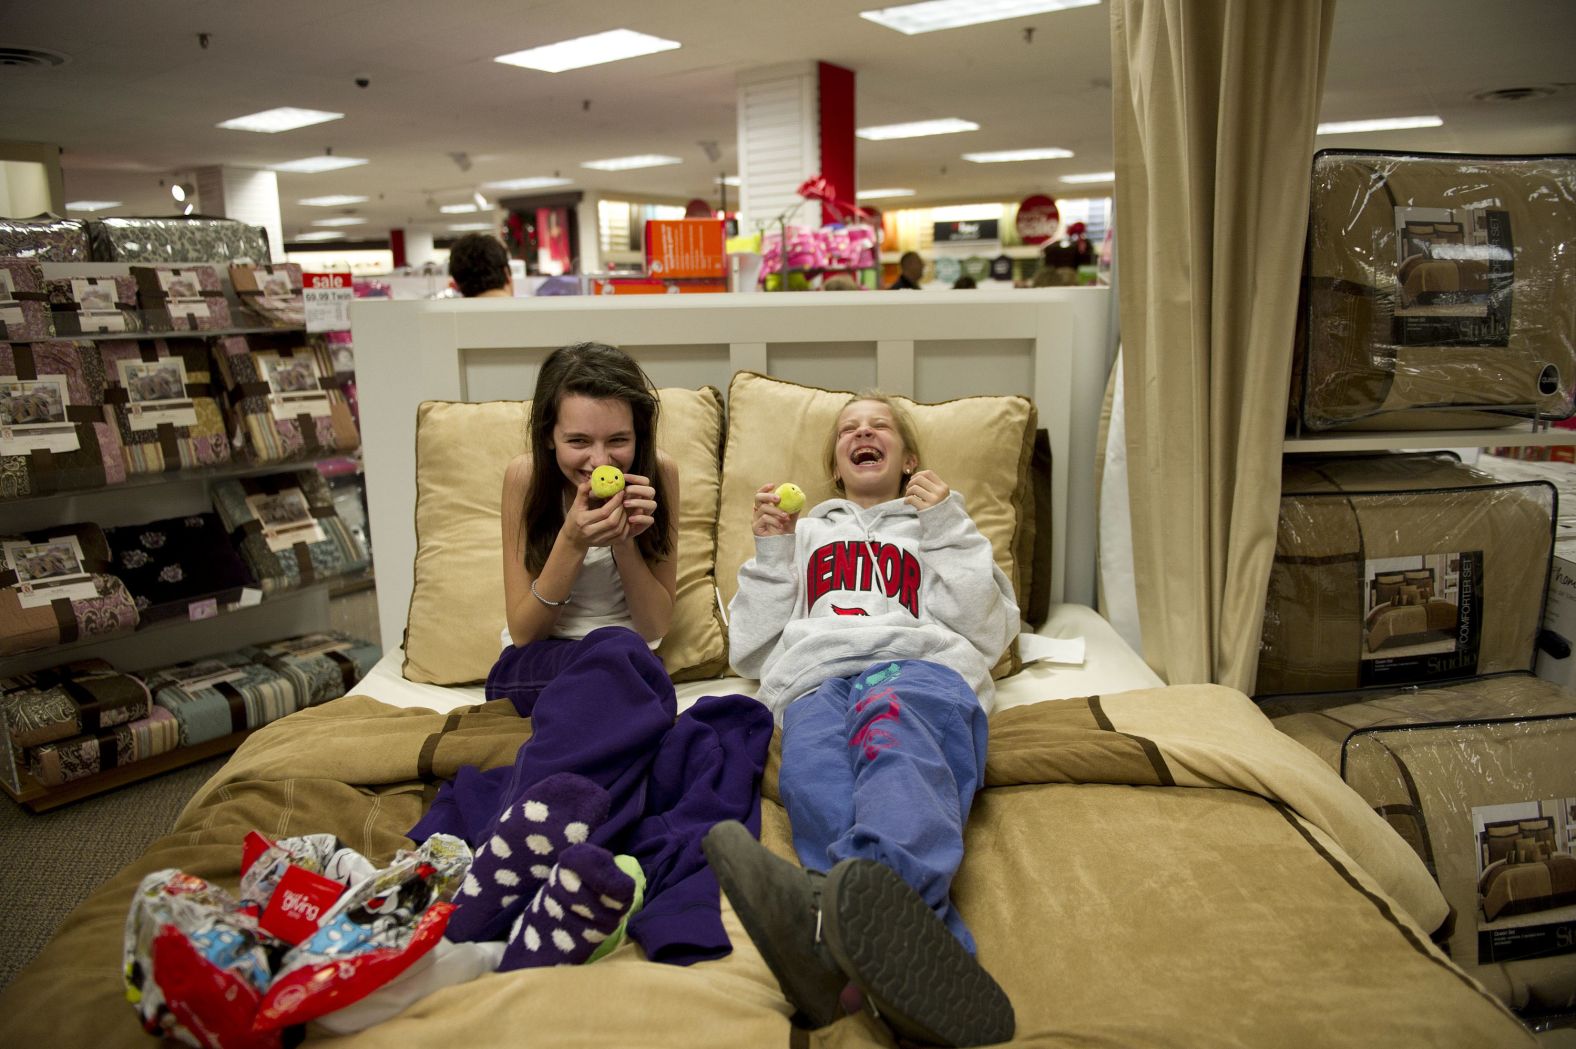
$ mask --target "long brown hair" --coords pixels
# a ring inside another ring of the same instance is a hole
[[[629,405],[632,414],[635,452],[630,472],[649,478],[656,491],[657,506],[652,525],[635,540],[643,558],[649,562],[665,559],[673,553],[669,532],[671,513],[658,463],[655,440],[660,403],[651,380],[627,353],[607,345],[589,342],[563,347],[549,355],[540,371],[533,400],[528,437],[534,467],[521,511],[527,569],[536,574],[543,567],[564,522],[563,495],[564,480],[551,445],[562,397],[573,393],[600,400],[617,399]]]

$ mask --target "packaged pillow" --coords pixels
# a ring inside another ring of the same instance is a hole
[[[271,257],[265,228],[229,219],[186,217],[110,218],[89,221],[88,228],[93,260],[105,261],[156,263],[217,263],[266,261]]]
[[[363,570],[368,564],[367,554],[337,515],[328,486],[317,470],[306,469],[283,474],[227,480],[213,485],[213,496],[219,516],[265,593],[293,588]]]
[[[0,344],[0,499],[52,494],[59,491],[122,483],[126,476],[121,444],[115,427],[106,420],[104,407],[105,375],[97,350],[91,345],[55,341],[42,343]]]
[[[115,726],[93,734],[77,736],[35,748],[28,753],[29,773],[43,785],[53,787],[174,750],[179,742],[176,720],[167,709],[153,708],[147,716],[131,723]]]
[[[124,584],[111,571],[108,548],[101,528],[91,524],[75,524],[23,535],[0,536],[0,655],[11,655],[90,637],[99,638],[131,632],[138,624],[137,610]]]
[[[217,514],[211,512],[104,530],[115,571],[130,592],[144,624],[175,617],[196,620],[216,617],[226,606],[242,600],[244,590],[258,585],[231,542],[228,531]]]
[[[31,747],[83,734],[93,735],[104,729],[147,717],[151,702],[148,689],[139,678],[116,671],[106,660],[90,658],[0,680],[0,707],[5,715],[10,740],[18,746]]]
[[[132,266],[130,272],[137,285],[138,301],[147,329],[151,331],[213,331],[231,327],[230,313],[217,270],[213,266],[194,265],[186,267],[162,267]]]
[[[249,316],[246,320],[254,320],[265,326],[300,328],[305,326],[302,269],[297,263],[284,263],[279,265],[234,264],[229,267],[230,280],[239,300]]]
[[[145,675],[154,703],[173,714],[178,724],[180,746],[189,746],[261,726],[304,707],[306,703],[295,682],[289,676],[253,660],[243,652],[233,652],[158,669]]]
[[[47,294],[41,269],[35,261],[0,257],[0,340],[40,340],[52,337],[53,332]]]
[[[231,461],[231,448],[225,420],[212,379],[210,359],[206,341],[197,337],[143,340],[112,340],[96,344],[107,383],[104,398],[122,444],[126,470],[133,475],[222,465]]]
[[[86,227],[83,221],[44,216],[30,219],[21,219],[0,217],[0,256],[54,262],[86,262],[92,260]]]
[[[137,302],[136,282],[128,275],[104,275],[49,279],[44,282],[56,334],[63,336],[142,331],[142,318]]]
[[[215,362],[226,391],[233,438],[238,448],[244,444],[249,459],[260,463],[320,457],[352,451],[359,446],[359,434],[325,344],[315,336],[270,334],[222,338],[215,347]]]
[[[335,632],[306,635],[243,649],[252,659],[292,678],[306,699],[305,705],[314,705],[345,696],[367,674],[382,656],[378,645]]]

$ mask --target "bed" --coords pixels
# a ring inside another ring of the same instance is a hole
[[[1065,501],[1047,518],[1028,495],[1039,419],[1034,401],[1012,393],[970,396],[916,410],[931,465],[958,484],[1021,596],[1033,624],[999,668],[986,786],[976,799],[954,897],[1017,1012],[1016,1045],[1534,1045],[1506,1006],[1448,960],[1435,943],[1451,909],[1415,852],[1311,751],[1277,731],[1245,695],[1218,686],[1164,686],[1098,615],[1066,595],[1066,575],[1045,576],[1052,536],[1070,550]],[[465,325],[470,314],[451,305],[392,303],[411,309],[356,314],[367,420],[369,487],[404,469],[406,496],[391,484],[372,496],[381,604],[387,564],[406,597],[382,626],[397,642],[348,697],[292,715],[254,734],[190,802],[171,831],[70,916],[55,939],[0,997],[0,1039],[9,1044],[146,1045],[117,972],[127,901],[142,875],[172,866],[234,888],[244,835],[330,832],[372,858],[390,857],[443,782],[463,766],[507,765],[531,729],[504,704],[481,702],[475,667],[496,652],[496,607],[497,479],[518,441],[519,404],[464,398],[422,406],[394,395],[407,375],[433,365],[416,331],[466,342],[494,369],[507,357],[539,362],[538,350],[489,346]],[[750,1045],[893,1046],[878,1020],[855,1014],[805,1038],[789,1025],[791,1009],[725,900],[719,901],[732,952],[685,967],[652,963],[629,941],[595,965],[494,973],[435,992],[380,1023],[339,1036],[316,1024],[304,1031],[308,1044],[359,1046],[565,1044],[697,1047]],[[681,464],[679,616],[659,652],[676,682],[680,706],[754,687],[726,670],[724,611],[734,572],[748,551],[748,515],[727,513],[767,475],[813,480],[812,466],[780,438],[785,429],[819,427],[837,394],[748,371],[712,388],[664,383],[662,444]],[[636,321],[648,345],[678,319],[749,347],[747,309],[619,305],[607,330]],[[791,857],[790,829],[778,798],[775,739],[760,783],[762,841]],[[855,319],[913,348],[937,328],[920,312]],[[1090,420],[1052,417],[1058,469],[1078,459]],[[1060,289],[1034,294],[1047,312],[1095,307]],[[806,311],[797,330],[846,339],[849,329]],[[414,550],[406,562],[391,561],[379,531]],[[1030,355],[1075,352],[1048,333]],[[404,426],[411,441],[383,441],[382,419]],[[1037,658],[1056,642],[1083,653]],[[517,326],[526,306],[504,304]]]

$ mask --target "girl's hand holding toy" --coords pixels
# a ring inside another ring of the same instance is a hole
[[[761,537],[793,534],[798,510],[803,508],[804,494],[791,484],[779,486],[768,483],[760,488],[755,495],[752,520],[753,535]],[[796,507],[791,514],[781,503]],[[798,492],[797,506],[792,499],[793,492]],[[783,489],[792,489],[785,494]]]

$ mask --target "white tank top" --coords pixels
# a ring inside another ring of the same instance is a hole
[[[601,627],[618,626],[634,629],[627,599],[611,548],[604,546],[596,546],[588,549],[580,572],[573,586],[568,603],[562,607],[550,637],[578,639]],[[501,634],[501,644],[507,648],[512,642],[506,625]],[[647,643],[654,651],[660,643],[660,639]]]

